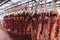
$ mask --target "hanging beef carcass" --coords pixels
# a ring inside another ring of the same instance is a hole
[[[42,13],[39,13],[38,15],[38,19],[37,24],[38,22],[37,27],[37,31],[36,36],[36,40],[40,40],[40,34],[42,30]]]
[[[57,15],[54,11],[50,13],[50,18],[51,16],[50,21],[51,21],[50,25],[51,29],[50,27],[51,33],[51,37],[50,35],[51,40],[54,40],[55,36],[56,38],[56,33],[57,29],[56,31],[57,27]]]
[[[19,20],[19,25],[20,23],[19,30],[19,34],[24,34],[24,18],[25,12],[24,12],[20,15]]]
[[[56,8],[57,8],[55,2],[55,0],[52,0],[52,6],[53,12],[51,12],[50,16],[51,14],[51,19],[50,17],[51,21],[50,19],[51,23],[51,37],[50,35],[51,40],[54,40],[55,37],[57,37],[56,34],[57,22],[57,16],[58,12]]]
[[[4,18],[4,28],[8,29],[9,24],[8,26],[7,23],[8,25],[8,17],[7,14]]]
[[[38,14],[35,13],[32,17],[32,31],[31,29],[32,40],[35,40],[36,38],[37,29],[38,25],[37,27],[38,22],[37,24],[38,18]]]
[[[15,14],[17,15],[14,15],[14,26],[17,33],[18,35],[19,31],[19,26],[20,28],[19,24],[20,26],[19,21],[19,14]]]
[[[60,13],[58,16],[58,27],[60,30]]]
[[[42,34],[44,35],[44,40],[45,40],[46,32],[46,24],[48,20],[48,16],[47,18],[45,11],[42,15],[42,24],[43,30]]]
[[[17,29],[18,27],[18,20],[19,22],[18,18],[19,20],[18,14],[14,14],[13,21],[14,31],[18,33]]]
[[[11,14],[9,17],[9,28],[12,32],[13,31],[15,30],[14,21],[14,14]]]
[[[44,2],[45,12],[43,16],[45,16],[43,18],[45,19],[43,21],[45,22],[44,26],[46,26],[44,28],[45,40],[49,40],[49,36],[50,24],[50,17],[49,19],[50,14],[47,7],[46,0],[44,0]]]
[[[25,18],[24,29],[25,40],[31,40],[31,29],[32,25],[30,13],[29,15],[28,11],[25,15]]]
[[[29,23],[29,14],[28,11],[25,15],[25,21],[24,32],[25,34],[29,33],[27,31]]]
[[[33,30],[36,30],[37,28],[37,26],[38,14],[34,13],[36,14],[34,14],[32,20],[33,18]]]
[[[29,14],[29,18],[28,21],[29,19],[28,23],[27,32],[29,34],[31,34],[31,30],[32,24],[32,18]]]
[[[58,16],[58,33],[57,31],[58,35],[58,39],[60,40],[60,13]]]
[[[14,20],[16,25],[15,26],[17,34],[18,32],[19,34],[18,25],[18,19],[19,19],[17,15],[14,15]]]
[[[16,14],[18,15],[18,25],[17,32],[18,30],[19,34],[22,34],[22,31],[21,26],[22,28],[21,24],[21,20],[22,16],[20,14]]]
[[[44,18],[45,26],[44,31],[45,35],[45,39],[48,40],[49,40],[49,36],[50,26],[50,22],[49,15],[50,17],[49,13],[45,13],[45,20]]]

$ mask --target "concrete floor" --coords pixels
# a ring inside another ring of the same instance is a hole
[[[0,31],[0,40],[31,40],[31,36],[27,35],[20,35],[8,32],[4,29],[1,28]]]
[[[0,40],[20,40],[19,37],[19,35],[7,32],[6,30],[2,29],[0,29]]]

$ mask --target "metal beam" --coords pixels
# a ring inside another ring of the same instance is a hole
[[[3,2],[0,4],[0,6],[1,6],[10,1],[12,0],[7,0]]]

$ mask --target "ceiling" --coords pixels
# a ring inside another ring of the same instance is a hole
[[[12,0],[5,0],[1,2],[0,0],[0,13],[6,10],[14,7],[22,4],[26,2],[28,2],[28,0],[15,0],[16,1]],[[51,2],[53,0],[47,0],[47,3],[49,4],[46,4],[50,6],[47,6],[50,8],[51,5],[49,5]],[[57,7],[60,8],[59,5],[60,7],[60,1],[58,0],[56,2],[56,4],[59,4],[55,6],[59,6]],[[39,0],[41,1],[44,1],[43,0]],[[38,0],[36,0],[38,1],[40,1]],[[43,3],[45,2],[41,2]],[[32,0],[29,0],[30,1]]]

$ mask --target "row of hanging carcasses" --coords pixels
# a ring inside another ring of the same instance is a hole
[[[35,13],[33,16],[32,13],[28,13],[27,11],[26,15],[24,11],[22,14],[18,14],[14,15],[14,14],[4,16],[4,28],[9,29],[12,31],[10,32],[15,31],[18,33],[16,34],[34,34],[32,35],[36,34],[35,35],[34,39],[36,37],[39,32],[41,33],[39,34],[44,34],[46,36],[47,35],[48,35],[47,38],[45,37],[47,39],[45,40],[51,39],[51,32],[55,30],[56,31],[55,34],[56,32],[55,36],[57,36],[58,32],[57,29],[58,31],[58,27],[57,26],[59,25],[55,24],[56,26],[54,30],[52,30],[54,26],[54,24],[57,19],[57,14],[52,11],[48,13],[45,12],[41,13],[36,14],[38,13]],[[33,29],[35,32],[36,33],[32,33]],[[56,23],[57,23],[57,22],[56,21]],[[41,25],[40,26],[40,24],[41,24]],[[39,29],[40,29],[40,30],[39,31]],[[46,31],[47,31],[47,32],[46,33]]]

